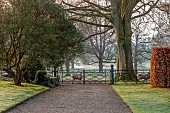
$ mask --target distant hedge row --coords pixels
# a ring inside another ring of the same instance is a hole
[[[150,76],[150,82],[152,86],[157,87],[161,87],[163,88],[170,87],[170,47],[164,47],[160,48],[153,48],[152,51],[151,62],[150,69],[151,67],[150,71],[151,69]]]

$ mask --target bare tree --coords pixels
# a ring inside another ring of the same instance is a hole
[[[66,0],[68,1],[62,3],[68,6],[66,9],[69,13],[70,15],[70,19],[74,21],[83,22],[87,24],[91,24],[92,25],[105,27],[114,29],[116,33],[117,46],[118,50],[118,58],[117,56],[118,62],[117,69],[121,70],[125,70],[129,71],[129,77],[130,79],[134,78],[130,76],[130,75],[134,76],[133,66],[132,51],[131,40],[132,34],[131,25],[131,21],[136,18],[143,16],[147,14],[151,11],[151,9],[155,7],[159,0],[154,0],[156,1],[150,0],[106,0],[102,1],[96,0],[78,0],[73,4],[69,3],[69,0]],[[109,25],[99,24],[93,23],[92,18],[93,18],[96,17],[104,18],[110,23]],[[86,21],[82,20],[83,17],[85,17],[89,20]]]
[[[110,30],[104,33],[100,33],[103,31],[107,31],[105,29],[107,28],[103,27],[98,27],[86,24],[79,23],[79,28],[85,33],[87,37],[90,36],[92,37],[90,38],[88,38],[84,43],[85,47],[84,48],[84,55],[83,55],[86,60],[86,56],[87,58],[86,62],[87,61],[91,63],[91,64],[98,63],[99,69],[99,71],[102,71],[103,69],[103,63],[109,62],[114,59],[112,58],[115,57],[116,50],[113,49],[116,49],[115,44],[114,44],[116,41],[113,42],[113,37],[114,31],[112,30]],[[106,19],[94,18],[95,23],[104,23],[106,25],[109,23],[104,20]],[[89,57],[90,55],[90,59]],[[96,35],[93,35],[94,34]]]
[[[115,54],[113,53],[116,53],[116,47],[112,47],[115,45],[110,42],[111,37],[109,33],[107,33],[103,34],[97,35],[93,37],[86,41],[85,50],[86,54],[89,54],[93,57],[87,59],[93,63],[98,63],[99,67],[99,71],[102,71],[103,69],[103,63],[111,62],[113,59],[114,57],[115,59]]]
[[[150,59],[151,51],[151,36],[149,36],[148,27],[148,26],[153,23],[151,22],[149,18],[144,16],[145,17],[141,17],[137,19],[134,19],[132,22],[132,29],[133,33],[132,38],[132,43],[133,47],[132,45],[133,51],[134,65],[136,72],[138,69],[138,63],[141,63],[146,61],[144,60],[148,60]]]
[[[154,46],[170,46],[170,1],[163,1],[159,3],[156,8],[153,9],[155,10],[152,10],[150,18],[154,21],[154,24],[155,26],[153,30],[155,31],[155,33],[153,37],[153,41],[155,42]]]

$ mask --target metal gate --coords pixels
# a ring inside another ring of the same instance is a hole
[[[59,83],[60,84],[85,84],[89,83],[90,84],[94,83],[97,84],[95,83],[104,84],[115,84],[117,80],[118,81],[120,80],[122,81],[126,81],[126,75],[127,75],[131,72],[135,72],[136,75],[140,74],[140,75],[144,75],[149,74],[149,71],[151,70],[135,70],[137,71],[133,70],[114,70],[114,65],[111,65],[111,69],[105,69],[104,71],[94,70],[76,70],[69,72],[69,73],[64,70],[54,70],[54,72]],[[77,74],[81,75],[81,79],[73,79],[73,77],[76,73]],[[138,81],[137,76],[136,77],[136,82]]]
[[[98,72],[100,71],[96,70],[80,70],[69,72],[69,73],[64,70],[61,70],[57,72],[58,77],[59,75],[60,80],[60,84],[87,84],[87,83],[91,84],[95,83],[95,84],[99,83],[102,84],[100,83],[106,84],[110,83],[110,70],[106,70]],[[78,75],[80,79],[76,78],[77,79],[74,79],[74,75],[78,74],[76,75]]]

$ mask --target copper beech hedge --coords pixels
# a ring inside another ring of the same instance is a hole
[[[152,53],[150,67],[150,84],[155,87],[165,88],[170,87],[170,46],[166,47],[156,48],[152,48]]]

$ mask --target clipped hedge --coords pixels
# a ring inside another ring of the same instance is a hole
[[[150,82],[152,86],[157,87],[163,88],[170,87],[170,47],[163,47],[159,48],[152,48],[152,53],[150,67],[151,68],[150,71],[151,71],[150,74]]]
[[[51,86],[50,81],[50,77],[46,76],[47,74],[47,72],[43,70],[38,70],[40,71],[37,71],[35,79],[35,83],[39,85],[41,85],[49,87]]]
[[[50,77],[50,83],[54,86],[59,85],[59,79],[58,81],[57,77]]]
[[[40,71],[37,71],[35,80],[35,84],[41,85],[49,87],[54,87],[58,85],[59,85],[59,78],[55,77],[53,77],[47,76],[47,72],[43,70],[38,70]]]

